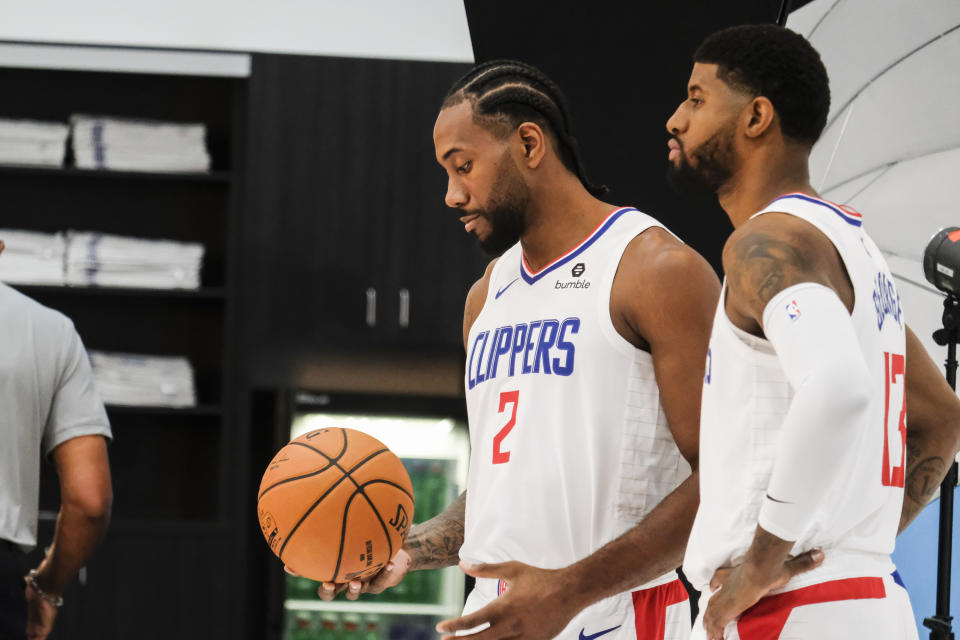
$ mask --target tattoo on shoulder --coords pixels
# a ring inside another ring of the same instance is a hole
[[[799,277],[811,271],[811,262],[801,249],[785,241],[760,232],[754,232],[746,235],[738,240],[733,248],[733,256],[736,261],[730,270],[740,290],[757,299],[762,308],[778,293],[796,282],[806,278]]]
[[[947,470],[947,463],[941,458],[934,455],[910,465],[905,480],[905,495],[921,506],[925,506],[938,487]]]

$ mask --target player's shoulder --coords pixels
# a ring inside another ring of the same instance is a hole
[[[722,256],[724,271],[729,275],[752,265],[780,262],[791,264],[801,269],[814,268],[820,260],[830,260],[835,250],[833,243],[817,226],[802,218],[786,212],[768,212],[750,219],[735,229],[725,244]]]
[[[466,345],[468,335],[474,321],[482,309],[487,297],[493,270],[499,259],[494,257],[488,264],[483,274],[469,289],[466,299],[463,322],[463,336],[464,344]]]
[[[655,288],[681,286],[693,280],[705,280],[716,281],[716,275],[706,260],[695,250],[683,242],[663,227],[653,226],[633,238],[625,248],[617,274],[617,280],[627,279],[645,288]]]

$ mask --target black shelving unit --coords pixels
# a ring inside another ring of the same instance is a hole
[[[88,350],[187,356],[195,370],[198,405],[186,408],[107,405],[114,436],[109,450],[115,497],[112,524],[100,549],[68,593],[52,638],[196,638],[237,636],[235,616],[231,622],[235,520],[230,484],[236,472],[230,465],[237,444],[231,435],[236,413],[235,309],[237,292],[235,247],[241,194],[247,78],[13,68],[0,68],[0,80],[9,99],[0,104],[0,117],[67,122],[71,114],[80,113],[206,124],[211,173],[164,173],[14,166],[0,166],[0,189],[5,195],[1,227],[47,232],[74,230],[202,243],[206,251],[199,290],[25,285],[12,285],[23,293],[71,318]],[[43,464],[41,476],[41,511],[55,514],[59,505],[59,486],[53,465]],[[53,534],[53,519],[40,521],[39,548],[49,544]]]

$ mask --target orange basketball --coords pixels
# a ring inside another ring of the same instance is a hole
[[[278,452],[266,469],[259,488],[257,509],[261,529],[272,551],[292,570],[313,580],[339,582],[370,577],[384,567],[403,543],[413,518],[414,499],[411,481],[399,458],[377,439],[353,429],[331,428],[311,431],[291,441]]]

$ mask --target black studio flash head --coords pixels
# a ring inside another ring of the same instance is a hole
[[[960,295],[960,227],[953,227],[942,228],[930,240],[924,252],[923,259],[923,267],[925,278],[939,290],[949,294]]]

